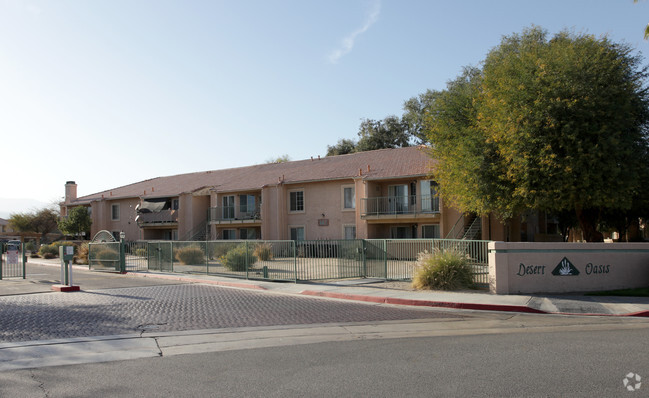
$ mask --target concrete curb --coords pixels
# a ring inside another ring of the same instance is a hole
[[[146,278],[154,278],[170,280],[174,280],[192,283],[200,283],[216,285],[228,287],[241,288],[247,289],[262,290],[269,290],[264,287],[252,283],[238,282],[221,281],[211,280],[196,278],[190,278],[182,276],[177,276],[157,274],[146,274],[134,272],[126,272],[125,275],[130,276]]]
[[[399,305],[436,307],[473,310],[509,312],[516,312],[542,314],[549,314],[549,312],[539,310],[525,306],[490,304],[464,303],[410,299],[405,299],[388,297],[372,296],[349,294],[341,293],[323,292],[311,291],[307,290],[300,293],[306,295],[333,298],[370,302]]]

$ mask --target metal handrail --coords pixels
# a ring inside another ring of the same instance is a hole
[[[440,212],[439,198],[432,195],[405,195],[403,196],[391,196],[381,197],[361,198],[361,204],[362,208],[361,215],[362,216],[401,214],[434,214]]]
[[[230,206],[224,206],[210,207],[208,210],[208,222],[212,222],[244,220],[261,220],[261,205],[256,205],[251,209],[247,206],[242,212],[242,207],[237,204]]]

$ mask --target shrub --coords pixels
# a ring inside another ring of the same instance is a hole
[[[99,264],[105,267],[112,268],[117,268],[119,263],[119,252],[109,248],[102,248],[95,253],[94,260],[99,262]]]
[[[88,243],[83,243],[78,247],[77,254],[74,258],[74,263],[79,264],[88,264],[89,247]]]
[[[267,261],[272,260],[273,256],[273,252],[272,245],[268,243],[265,243],[257,245],[253,253],[260,261]]]
[[[39,258],[41,257],[37,252],[33,252],[30,254],[30,258]]]
[[[49,246],[52,246],[56,248],[56,251],[58,255],[60,245],[61,246],[73,246],[74,248],[74,252],[76,253],[78,249],[78,245],[73,242],[69,241],[56,241],[58,242],[54,242]]]
[[[175,259],[181,263],[186,265],[197,264],[205,264],[205,255],[202,249],[194,246],[187,246],[189,247],[180,248],[175,251]]]
[[[59,252],[58,246],[51,244],[53,245],[42,245],[39,250],[39,255],[46,259],[50,259],[54,258],[58,256]]]
[[[232,249],[238,246],[240,243],[224,242],[209,242],[208,245],[208,254],[210,259],[220,258],[224,256]]]
[[[430,289],[453,290],[470,287],[473,283],[473,276],[466,255],[453,250],[437,251],[432,255],[427,252],[419,253],[417,263],[412,282],[413,287],[417,289]]]
[[[32,253],[36,251],[36,246],[34,241],[30,241],[25,244],[25,251],[31,252]]]
[[[140,257],[146,257],[147,253],[147,249],[145,248],[140,247],[135,250],[135,256]]]
[[[232,271],[246,271],[246,263],[248,266],[248,268],[252,268],[254,263],[256,263],[257,257],[253,254],[248,253],[245,243],[228,251],[225,255],[220,258],[222,264],[227,268]]]

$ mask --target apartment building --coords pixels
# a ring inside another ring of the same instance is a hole
[[[88,206],[92,220],[92,235],[101,230],[109,230],[117,237],[122,231],[128,240],[198,240],[239,239],[292,240],[403,238],[428,238],[461,237],[505,240],[506,227],[492,217],[477,218],[463,215],[455,209],[446,206],[436,194],[436,184],[430,177],[432,159],[423,146],[371,151],[344,155],[209,171],[154,178],[77,198],[77,184],[73,181],[66,182],[65,201],[61,205],[62,215],[66,214],[68,207]]]

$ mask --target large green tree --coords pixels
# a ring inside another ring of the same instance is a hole
[[[59,217],[58,212],[51,208],[42,208],[44,209],[36,210],[31,212],[11,214],[9,220],[8,220],[11,227],[18,232],[31,232],[40,233],[44,236],[49,233],[57,230],[57,221]]]
[[[481,69],[466,69],[460,77],[449,83],[446,90],[437,93],[427,111],[425,126],[436,163],[435,172],[442,194],[461,209],[482,214],[493,212],[507,218],[529,209],[553,211],[574,211],[586,241],[602,241],[602,234],[596,229],[604,210],[644,211],[637,198],[643,197],[649,157],[646,135],[649,119],[646,70],[630,47],[590,35],[561,32],[549,38],[547,32],[534,26],[522,33],[504,37],[500,44],[489,52]]]
[[[82,232],[89,232],[92,222],[90,215],[87,208],[82,206],[80,206],[69,209],[67,217],[61,217],[58,223],[58,227],[64,234],[74,236],[80,236]]]

